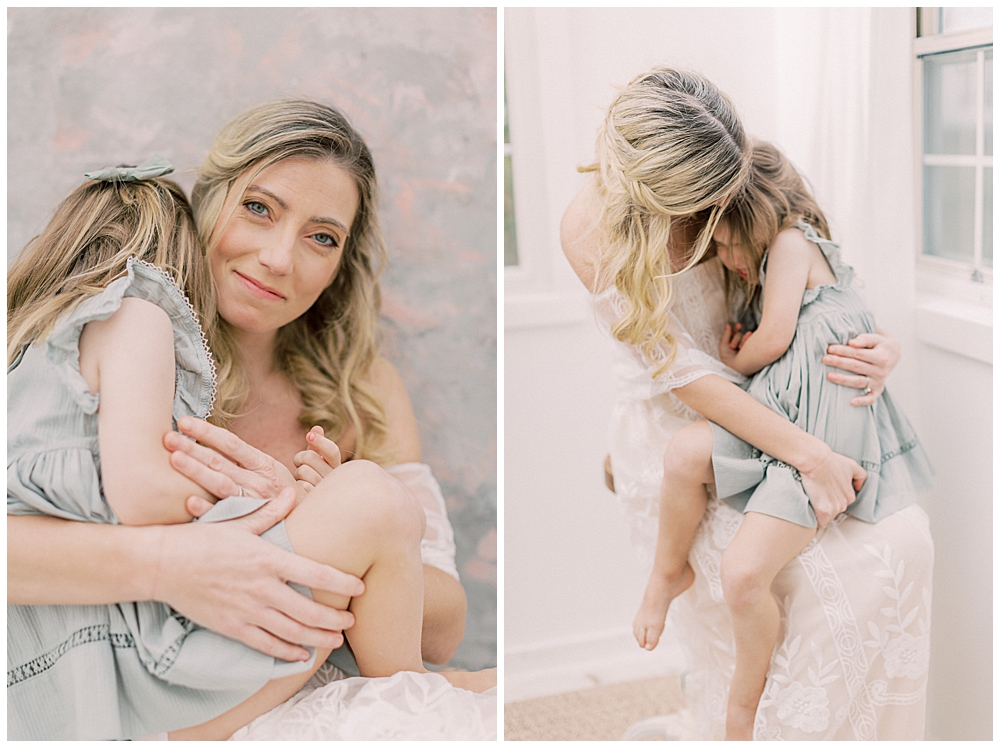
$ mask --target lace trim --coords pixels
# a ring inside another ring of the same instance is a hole
[[[131,635],[118,633],[112,635],[108,623],[85,627],[74,632],[56,647],[48,652],[22,665],[7,671],[7,688],[42,674],[52,668],[59,659],[75,647],[96,642],[107,641],[116,649],[135,648],[135,643]]]
[[[208,343],[207,337],[200,323],[200,316],[191,303],[187,296],[173,278],[161,268],[147,261],[130,258],[128,262],[129,266],[138,265],[155,272],[170,286],[175,289],[184,303],[198,332],[201,345],[209,366],[210,378],[210,390],[207,410],[209,415],[214,407],[217,396],[217,366]]]

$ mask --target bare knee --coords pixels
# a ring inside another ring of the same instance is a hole
[[[352,460],[337,468],[308,495],[307,501],[320,501],[338,505],[338,512],[347,512],[372,532],[374,537],[392,540],[393,544],[419,545],[425,529],[425,515],[422,509],[401,484],[375,463],[364,460]]]
[[[727,551],[723,555],[720,567],[720,577],[724,596],[730,609],[735,613],[753,608],[766,595],[771,596],[770,588],[771,580],[760,570],[756,568],[744,557],[738,554]]]
[[[673,437],[664,455],[663,464],[665,479],[696,483],[711,483],[711,459],[713,442],[711,427],[707,421],[700,420],[685,427]]]

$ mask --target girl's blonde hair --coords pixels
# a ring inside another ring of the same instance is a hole
[[[778,148],[766,141],[754,140],[752,144],[752,159],[748,180],[722,213],[731,233],[730,243],[746,256],[748,278],[744,279],[726,270],[727,299],[736,298],[737,289],[742,289],[744,297],[743,312],[756,304],[760,291],[759,271],[768,248],[780,231],[795,225],[801,219],[815,228],[818,234],[827,239],[831,238],[827,220],[797,170]]]
[[[358,438],[354,456],[381,461],[386,457],[377,451],[387,432],[383,406],[367,380],[377,353],[377,322],[381,299],[378,280],[387,256],[377,217],[378,193],[373,159],[365,143],[341,113],[323,104],[302,100],[281,100],[250,108],[227,125],[219,134],[201,168],[191,196],[200,238],[209,256],[243,196],[233,202],[227,216],[222,214],[228,196],[238,178],[246,177],[245,186],[266,167],[288,158],[330,161],[352,176],[360,199],[335,278],[306,313],[278,330],[274,359],[300,393],[304,406],[298,420],[305,426],[320,425],[333,437],[352,425]],[[217,361],[219,410],[228,417],[238,412],[247,399],[249,385],[239,359],[229,324],[220,319],[211,342]]]
[[[76,188],[57,208],[47,227],[24,248],[8,271],[7,326],[7,353],[9,366],[24,347],[47,336],[59,316],[83,300],[103,291],[112,281],[126,273],[128,258],[146,261],[166,271],[186,293],[208,334],[215,316],[213,284],[199,243],[190,205],[180,187],[170,180],[159,178],[133,182],[90,181]]]
[[[600,224],[606,239],[598,259],[596,288],[614,284],[631,305],[627,314],[614,326],[613,333],[618,340],[641,347],[648,357],[661,363],[654,376],[668,369],[673,360],[675,342],[668,330],[668,313],[673,301],[670,277],[696,265],[706,253],[722,207],[741,185],[749,165],[749,142],[731,103],[710,81],[695,73],[660,67],[638,76],[622,89],[609,107],[596,144],[597,163],[580,171],[595,171],[603,206]],[[691,250],[679,268],[672,265],[667,244],[678,220],[691,218],[690,228],[703,224]],[[656,349],[664,341],[671,353],[664,359]]]

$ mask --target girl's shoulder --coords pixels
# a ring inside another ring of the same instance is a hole
[[[146,262],[129,259],[126,274],[115,280],[99,293],[84,300],[59,319],[45,341],[46,359],[62,371],[86,401],[87,410],[96,409],[96,397],[90,395],[80,372],[80,338],[87,323],[108,319],[122,308],[126,298],[133,298],[148,302],[166,313],[172,329],[178,382],[177,395],[179,402],[184,402],[183,413],[203,418],[209,414],[214,404],[216,385],[214,363],[196,313],[183,292],[164,270]],[[130,310],[128,316],[137,319],[161,313],[145,304]]]

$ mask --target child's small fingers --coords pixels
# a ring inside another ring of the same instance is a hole
[[[296,468],[295,475],[296,480],[313,486],[317,485],[321,481],[323,476],[317,471],[309,465],[303,465]]]
[[[296,454],[293,460],[296,467],[309,467],[319,475],[324,477],[333,470],[333,466],[329,465],[323,456],[311,450],[305,450]]]
[[[309,445],[309,449],[320,455],[331,468],[336,468],[341,464],[342,460],[340,450],[336,443],[326,437],[321,433],[311,431],[307,436],[307,441]]]

